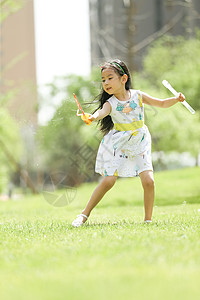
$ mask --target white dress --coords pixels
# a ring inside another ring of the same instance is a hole
[[[136,90],[131,90],[131,98],[126,101],[119,101],[114,95],[107,100],[111,105],[111,111],[110,115],[114,124],[114,128],[105,135],[102,140],[99,147],[96,159],[95,172],[99,173],[103,176],[135,177],[145,170],[153,170],[151,156],[151,137],[147,127],[144,123],[144,106],[142,102],[142,97],[140,91]]]

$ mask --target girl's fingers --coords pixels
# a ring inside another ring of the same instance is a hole
[[[90,118],[91,115],[87,113],[83,114],[85,115],[81,115],[81,119],[88,125],[90,125],[92,121]]]
[[[185,100],[185,96],[180,92],[179,91],[179,95],[177,99],[178,101],[183,102]]]
[[[90,115],[88,119],[92,121],[94,120],[94,119],[93,115]]]

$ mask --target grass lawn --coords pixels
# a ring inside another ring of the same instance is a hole
[[[102,201],[94,210],[87,225],[80,228],[72,228],[71,222],[84,206],[96,185],[95,183],[82,185],[77,190],[75,200],[69,205],[59,208],[49,205],[42,195],[23,197],[15,201],[0,202],[0,300],[56,300],[101,299],[172,300],[200,299],[200,167],[181,170],[155,173],[156,189],[156,198],[154,210],[154,222],[150,224],[143,224],[143,204],[141,184],[139,178],[129,179],[119,179],[113,189],[109,191]]]

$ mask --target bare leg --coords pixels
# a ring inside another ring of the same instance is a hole
[[[107,176],[103,178],[103,179],[96,188],[93,193],[91,197],[86,206],[86,208],[81,212],[87,216],[89,216],[92,210],[99,202],[103,197],[107,191],[111,189],[115,183],[117,178],[116,176]],[[83,220],[86,221],[86,218]]]
[[[144,191],[144,203],[145,215],[145,219],[143,220],[151,220],[152,216],[154,199],[155,193],[155,188],[154,183],[153,172],[151,171],[144,171],[139,174],[142,184]]]

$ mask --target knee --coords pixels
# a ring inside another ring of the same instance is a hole
[[[105,177],[102,183],[103,183],[104,188],[107,190],[111,189],[114,185],[116,181],[117,177],[113,177],[107,176],[109,177]]]
[[[155,185],[154,180],[152,177],[148,177],[141,183],[143,184],[143,188],[150,189],[154,189]]]

